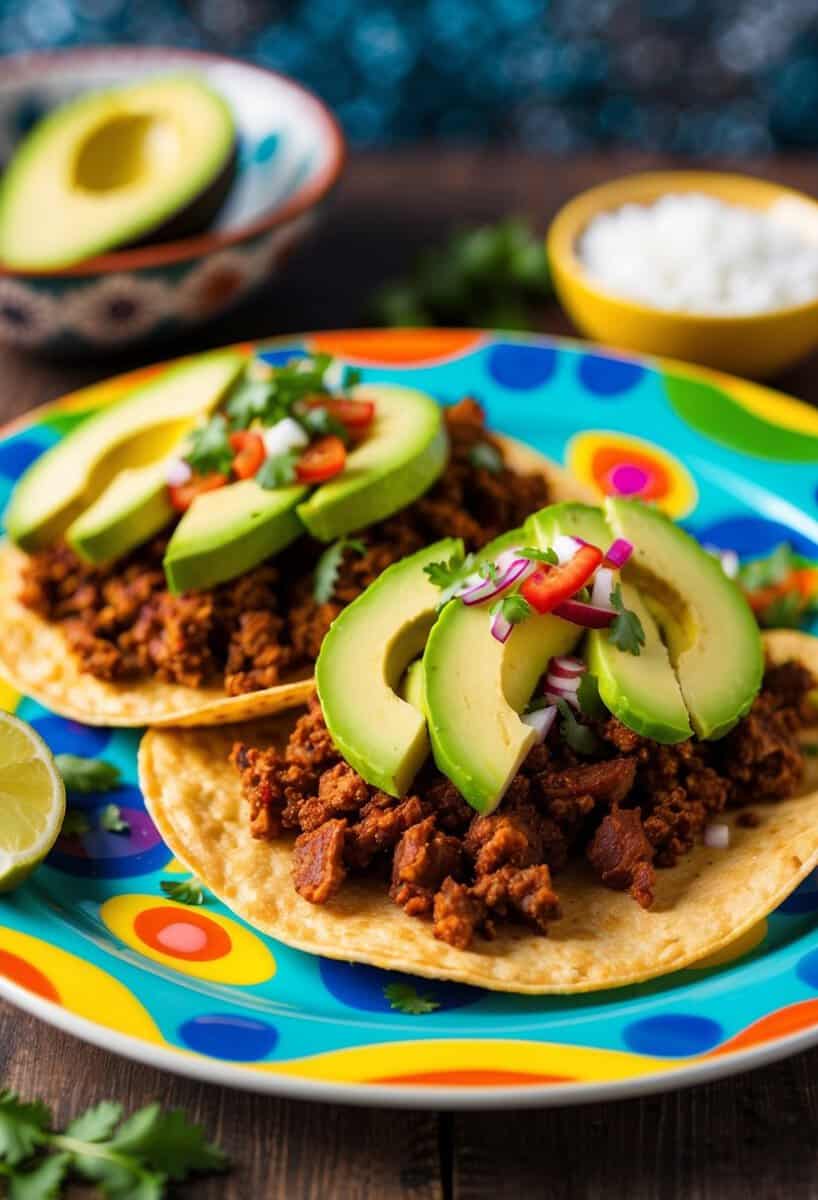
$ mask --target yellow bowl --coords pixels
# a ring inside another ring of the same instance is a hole
[[[616,347],[695,362],[741,375],[764,377],[784,369],[818,346],[818,300],[752,315],[711,315],[653,308],[605,289],[586,271],[576,252],[581,232],[598,213],[617,209],[627,203],[650,204],[667,193],[696,192],[716,197],[723,201],[763,210],[784,199],[799,206],[804,219],[818,226],[818,202],[800,192],[747,176],[713,172],[670,172],[635,174],[582,192],[559,211],[548,231],[547,246],[555,287],[562,305],[579,329],[594,340]]]

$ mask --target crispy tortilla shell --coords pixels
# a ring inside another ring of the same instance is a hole
[[[226,758],[236,738],[262,745],[285,740],[295,718],[292,714],[214,732],[153,730],[146,735],[139,750],[140,781],[152,818],[172,852],[234,911],[258,929],[295,948],[335,958],[516,993],[572,993],[621,986],[672,972],[720,950],[770,913],[818,863],[818,767],[811,756],[801,795],[781,803],[756,806],[760,825],[743,829],[730,814],[731,842],[726,851],[698,846],[673,869],[657,871],[656,899],[652,910],[644,912],[630,896],[603,888],[585,863],[579,860],[555,878],[564,913],[544,938],[518,926],[501,925],[495,941],[477,940],[474,950],[462,951],[434,939],[429,922],[408,916],[390,900],[383,880],[350,878],[328,905],[312,906],[294,891],[291,876],[291,838],[269,843],[252,839],[237,773]],[[778,630],[765,636],[766,651],[775,662],[797,657],[818,676],[818,638]]]
[[[18,691],[29,696],[58,714],[91,725],[118,726],[167,725],[180,726],[210,726],[260,717],[303,704],[313,689],[312,672],[304,670],[274,687],[234,697],[226,695],[223,686],[189,687],[147,678],[126,682],[107,682],[81,671],[58,625],[47,621],[18,602],[25,555],[7,542],[0,545],[0,675]],[[501,438],[507,464],[519,472],[543,471],[550,484],[554,499],[588,499],[587,490],[562,469],[522,443]]]

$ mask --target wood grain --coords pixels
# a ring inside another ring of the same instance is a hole
[[[28,1096],[40,1095],[53,1105],[61,1122],[101,1097],[120,1098],[131,1109],[156,1098],[191,1111],[237,1160],[231,1176],[196,1182],[180,1192],[200,1200],[326,1200],[389,1200],[393,1198],[474,1200],[545,1196],[552,1200],[744,1200],[785,1200],[818,1197],[818,1051],[731,1080],[646,1100],[540,1112],[449,1116],[355,1109],[260,1098],[169,1076],[83,1045],[0,1003],[0,1081]],[[323,228],[292,259],[277,286],[233,315],[174,348],[174,354],[249,337],[366,323],[366,297],[376,285],[405,271],[417,251],[461,224],[494,219],[508,212],[527,213],[542,230],[561,203],[582,188],[629,171],[680,164],[655,156],[597,156],[565,161],[491,152],[440,153],[432,149],[354,157]],[[0,422],[73,388],[156,357],[171,357],[165,354],[124,355],[77,364],[51,364],[0,351]],[[818,190],[818,170],[812,157],[742,164],[742,168],[812,192]],[[776,381],[785,391],[818,402],[818,372],[814,358]],[[570,329],[554,304],[540,312],[540,327],[555,333]]]

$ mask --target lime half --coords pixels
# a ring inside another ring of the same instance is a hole
[[[0,892],[8,891],[17,886],[45,857],[58,837],[65,813],[65,788],[51,752],[41,737],[27,724],[4,712],[0,712]]]

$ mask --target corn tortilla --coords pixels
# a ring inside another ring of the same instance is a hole
[[[757,805],[758,827],[742,828],[730,813],[731,841],[726,850],[698,846],[672,869],[658,871],[654,907],[646,912],[628,895],[603,888],[584,861],[576,861],[555,878],[564,914],[543,937],[502,923],[495,941],[477,940],[474,950],[462,951],[434,939],[430,923],[406,915],[389,897],[383,880],[349,877],[338,895],[325,905],[310,905],[295,892],[291,877],[291,838],[266,843],[252,838],[237,771],[227,762],[230,748],[236,738],[260,745],[280,743],[288,734],[296,717],[292,714],[211,732],[153,730],[145,736],[139,751],[140,782],[152,817],[169,848],[231,909],[258,929],[295,948],[335,958],[516,993],[575,993],[622,986],[675,971],[725,947],[772,911],[818,863],[818,763],[809,756],[802,794],[781,803]],[[797,657],[818,676],[818,639],[789,630],[765,634],[766,652],[775,662]]]

